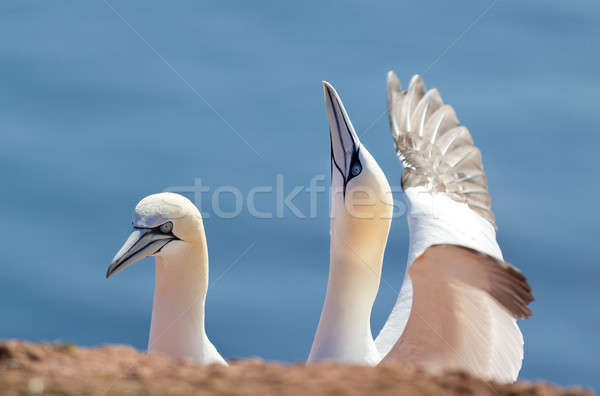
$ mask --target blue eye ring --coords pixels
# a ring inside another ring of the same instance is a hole
[[[162,224],[159,228],[162,233],[167,234],[171,232],[173,227],[173,223],[170,221],[167,222]]]
[[[361,167],[360,163],[355,163],[351,168],[351,172],[352,176],[356,176],[360,174],[362,170],[362,165]]]

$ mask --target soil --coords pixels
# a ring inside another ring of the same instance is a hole
[[[126,346],[110,345],[94,348],[86,348],[60,343],[31,343],[13,340],[0,343],[0,396],[33,395],[37,394],[52,395],[263,395],[472,395],[593,395],[590,391],[577,388],[561,388],[545,382],[520,382],[513,384],[497,384],[480,380],[462,372],[449,372],[442,375],[432,376],[416,368],[398,364],[370,367],[335,364],[319,364],[315,365],[271,363],[256,359],[234,361],[227,367],[216,365],[200,365],[184,360],[174,360],[155,354],[146,354]]]

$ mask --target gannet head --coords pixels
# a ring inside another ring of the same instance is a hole
[[[136,262],[148,256],[159,256],[168,257],[179,253],[190,243],[204,243],[204,231],[201,214],[194,204],[187,198],[178,194],[165,192],[151,195],[142,199],[135,208],[133,216],[133,231],[121,248],[114,257],[106,273],[107,278]]]
[[[360,141],[349,118],[342,102],[338,94],[330,84],[323,81],[326,109],[330,124],[332,179],[332,205],[334,220],[338,218],[343,220],[348,218],[363,219],[362,226],[372,220],[373,225],[380,224],[389,228],[393,209],[393,203],[390,186],[385,175],[375,160]]]

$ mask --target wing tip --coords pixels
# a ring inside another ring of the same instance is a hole
[[[488,293],[516,319],[525,319],[534,314],[528,304],[536,300],[532,293],[532,288],[527,279],[519,269],[507,262],[472,248],[460,245],[446,244],[437,244],[430,247],[450,247],[463,249],[479,257],[484,258],[483,262],[494,267],[488,267],[489,281],[489,287],[486,288]]]
[[[389,70],[387,74],[387,85],[388,91],[392,90],[394,91],[401,92],[402,88],[401,83],[393,70]]]
[[[399,80],[393,71],[389,71],[387,77],[387,93],[390,128],[397,154],[406,169],[402,176],[402,187],[407,188],[425,185],[430,191],[443,192],[448,191],[448,183],[461,177],[465,170],[483,170],[483,162],[481,152],[474,143],[470,133],[466,127],[460,124],[452,106],[444,103],[439,91],[435,88],[425,91],[424,79],[418,74],[413,75],[406,90],[402,90]],[[491,206],[487,181],[481,186],[488,197],[486,207],[476,204],[482,200],[455,190],[454,201],[467,203],[472,210],[489,222],[497,232],[498,228]],[[454,168],[451,175],[445,168]],[[464,156],[464,150],[470,151]],[[423,177],[424,173],[430,176]]]
[[[412,76],[412,77],[409,84],[409,88],[412,86],[424,86],[424,83],[422,78],[421,75],[417,74],[416,74]]]

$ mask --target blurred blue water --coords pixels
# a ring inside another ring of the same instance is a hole
[[[599,140],[600,3],[590,1],[499,1],[463,35],[489,1],[344,3],[308,1],[291,4],[225,1],[214,4],[110,1],[111,6],[258,152],[259,156],[102,1],[82,2],[3,1],[0,5],[0,158],[3,257],[0,284],[0,338],[18,337],[33,340],[68,340],[79,344],[126,343],[145,349],[152,302],[153,267],[148,259],[106,282],[103,275],[110,259],[128,234],[132,209],[141,197],[173,185],[188,185],[198,176],[207,186],[233,185],[245,191],[256,185],[273,185],[276,173],[285,175],[286,187],[308,183],[313,174],[329,175],[329,140],[320,80],[332,81],[340,92],[364,144],[377,159],[393,185],[399,184],[401,169],[392,148],[385,114],[385,72],[394,68],[405,85],[413,73],[423,73],[427,86],[437,87],[471,131],[484,156],[505,258],[522,269],[535,289],[534,317],[521,323],[527,344],[522,379],[544,378],[560,384],[582,384],[600,390],[598,330],[600,326],[597,247],[598,215],[595,208],[600,192],[597,159]],[[317,219],[297,219],[288,212],[283,219],[259,220],[244,214],[233,219],[206,219],[213,280],[207,302],[207,326],[210,337],[227,358],[258,355],[269,360],[300,361],[307,357],[325,293],[328,267],[328,197],[320,195]],[[384,278],[396,289],[400,287],[407,251],[407,228],[403,217],[393,223],[384,265]],[[372,319],[374,333],[378,331],[395,301],[395,291],[382,284]],[[273,208],[273,197],[265,195],[256,201],[259,209]],[[308,194],[302,194],[294,201],[303,209],[308,208]],[[253,246],[227,273],[223,272],[254,242]],[[212,209],[208,201],[202,209],[210,215]]]

